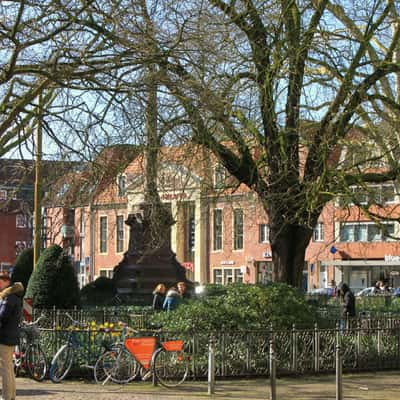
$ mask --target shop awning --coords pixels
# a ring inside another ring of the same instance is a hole
[[[344,266],[342,267],[349,266],[378,266],[376,265],[383,266],[400,266],[400,261],[390,261],[382,259],[378,260],[365,260],[359,259],[361,260],[329,260],[321,261],[321,266]]]

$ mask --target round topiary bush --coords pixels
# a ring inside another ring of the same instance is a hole
[[[31,275],[25,297],[33,299],[33,306],[37,308],[51,308],[54,306],[60,309],[65,309],[72,308],[80,305],[79,287],[76,275],[69,256],[63,253],[63,249],[57,245],[52,245],[43,251],[38,261],[36,270]]]
[[[221,289],[219,295],[210,297],[206,294],[200,299],[194,299],[185,304],[180,305],[175,311],[158,313],[154,317],[154,322],[162,325],[165,329],[173,331],[205,330],[268,329],[272,326],[276,329],[289,329],[294,323],[298,326],[312,326],[316,316],[315,309],[307,303],[303,294],[297,289],[284,284],[274,284],[266,286],[237,284],[227,286],[225,295]]]
[[[114,298],[116,294],[116,289],[113,280],[109,278],[105,277],[99,277],[94,281],[86,285],[82,288],[80,293],[81,301],[82,306],[98,305],[109,305],[113,303]]]
[[[12,282],[21,282],[26,290],[30,278],[32,274],[33,268],[33,248],[27,248],[22,251],[19,255],[16,261],[11,277]]]

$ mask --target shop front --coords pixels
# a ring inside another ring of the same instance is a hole
[[[321,261],[321,269],[326,270],[330,268],[333,272],[334,279],[336,283],[343,282],[347,283],[350,287],[355,292],[364,288],[374,286],[377,281],[383,281],[390,287],[400,287],[400,256],[386,255],[384,259],[372,260],[366,260],[362,259],[356,260],[341,260]]]

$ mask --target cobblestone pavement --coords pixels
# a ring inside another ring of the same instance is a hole
[[[172,400],[197,400],[210,399],[207,393],[207,382],[187,382],[178,388],[174,389],[165,389],[161,387],[152,387],[150,383],[136,382],[126,385],[116,385],[110,384],[103,386],[83,381],[69,381],[58,384],[54,384],[49,381],[40,383],[24,378],[17,378],[17,400],[136,400],[157,400],[161,399]],[[351,375],[345,375],[343,379],[344,387],[343,393],[346,400],[400,400],[400,371],[385,372]],[[324,375],[311,378],[304,377],[277,379],[277,400],[335,400],[335,375]],[[269,399],[269,388],[267,379],[217,380],[216,385],[216,393],[211,398],[233,400]]]

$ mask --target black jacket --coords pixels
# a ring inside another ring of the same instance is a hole
[[[356,313],[355,312],[355,299],[354,294],[350,291],[348,291],[344,294],[343,299],[343,306],[342,313],[344,317],[348,316],[351,317],[355,317]]]
[[[0,300],[0,344],[7,345],[17,345],[19,341],[19,326],[21,318],[22,301],[21,297],[15,294],[10,294],[2,300]]]
[[[154,298],[153,296],[153,300],[152,309],[156,311],[163,310],[163,306],[165,298],[165,297],[163,294],[155,292],[153,292]]]

